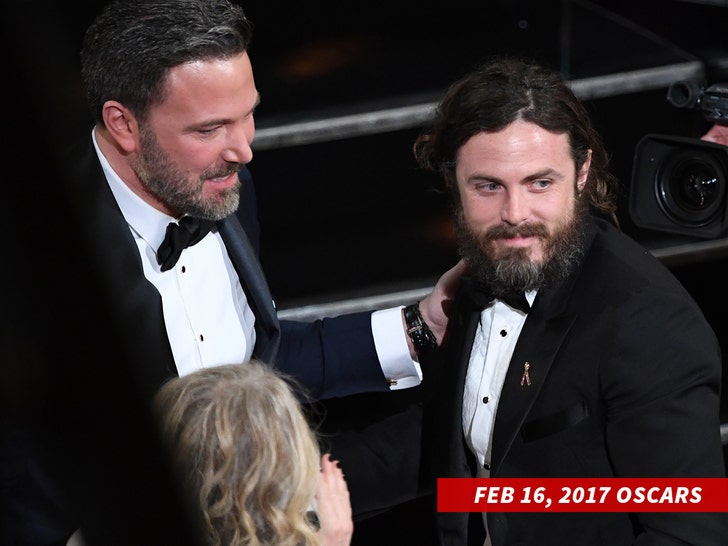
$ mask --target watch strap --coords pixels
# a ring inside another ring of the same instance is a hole
[[[419,302],[404,307],[404,318],[408,334],[418,355],[423,355],[431,353],[438,349],[438,343],[436,337],[424,320],[419,309]]]

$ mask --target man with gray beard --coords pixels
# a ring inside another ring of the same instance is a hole
[[[385,393],[417,386],[421,379],[417,353],[400,306],[374,311],[353,313],[309,322],[280,320],[258,257],[259,239],[254,188],[247,165],[252,159],[256,109],[260,100],[248,51],[253,28],[239,4],[228,0],[111,0],[102,8],[85,33],[81,53],[81,74],[94,124],[83,133],[80,147],[63,148],[65,189],[72,209],[55,211],[66,223],[87,262],[84,268],[102,292],[91,313],[119,343],[121,367],[98,362],[93,370],[105,370],[99,384],[87,383],[71,362],[52,362],[87,389],[76,403],[91,415],[98,392],[105,393],[109,384],[129,385],[128,410],[144,412],[159,387],[170,378],[215,366],[259,360],[294,377],[306,390],[301,397],[320,400],[360,393]],[[82,432],[77,442],[46,418],[42,399],[38,402],[43,419],[18,419],[4,429],[0,446],[0,544],[64,545],[80,526],[90,544],[131,544],[144,539],[133,535],[124,514],[112,507],[121,479],[95,440]],[[344,440],[331,439],[332,449],[348,451],[336,456],[346,473],[355,514],[379,509],[379,499],[359,496],[357,482],[369,483],[374,477],[358,472],[371,452],[355,438]],[[430,344],[441,342],[447,320],[443,309],[458,278],[457,264],[417,307],[430,326]],[[48,295],[39,287],[49,309],[68,309],[61,321],[73,320],[64,290]],[[396,419],[369,412],[372,422],[383,431],[398,430]],[[156,510],[139,510],[135,526],[156,528]],[[77,348],[82,359],[87,339],[63,339]],[[154,446],[142,445],[152,462],[158,454]]]
[[[447,331],[448,345],[421,360],[429,399],[425,406],[423,450],[402,456],[429,461],[430,484],[437,478],[526,478],[725,477],[719,429],[721,358],[718,340],[695,302],[665,266],[619,229],[615,214],[616,179],[608,172],[607,153],[584,108],[558,73],[521,59],[496,59],[453,83],[437,109],[432,126],[418,138],[413,149],[420,165],[441,175],[452,200],[461,255],[471,264],[456,298]],[[615,513],[557,512],[437,513],[437,543],[450,546],[674,544],[724,545],[728,524],[725,513]]]

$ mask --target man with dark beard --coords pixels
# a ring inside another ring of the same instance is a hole
[[[450,318],[447,348],[424,361],[424,383],[431,396],[424,420],[432,479],[468,477],[497,478],[725,477],[719,429],[721,357],[718,341],[693,299],[659,261],[618,229],[615,214],[615,181],[608,171],[607,154],[583,107],[558,73],[519,59],[496,59],[452,84],[436,111],[434,122],[417,140],[413,149],[420,165],[441,175],[452,198],[461,252],[470,264],[470,278],[464,278]],[[438,542],[446,546],[533,545],[725,544],[728,528],[725,514],[555,512],[437,513]]]

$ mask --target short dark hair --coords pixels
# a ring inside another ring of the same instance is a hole
[[[593,127],[586,108],[569,87],[560,73],[530,61],[513,57],[498,57],[484,64],[451,85],[436,110],[432,125],[419,136],[414,145],[415,158],[420,166],[440,174],[449,189],[456,193],[455,164],[458,150],[473,136],[482,132],[496,132],[520,119],[537,125],[551,132],[568,135],[572,154],[577,170],[585,163],[590,149],[592,154],[590,172],[583,193],[592,208],[615,221],[617,182],[608,167],[608,156],[600,136]]]
[[[118,100],[141,119],[146,119],[149,107],[164,100],[164,86],[168,70],[186,62],[235,56],[248,49],[252,38],[252,25],[245,15],[241,7],[226,0],[114,0],[104,8],[86,31],[81,52],[81,73],[86,89],[89,106],[96,121],[102,123],[102,105],[109,100]]]

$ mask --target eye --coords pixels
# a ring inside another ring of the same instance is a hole
[[[544,189],[548,188],[551,184],[551,181],[547,179],[538,179],[540,180],[535,180],[532,184],[533,188],[538,190],[540,189]]]
[[[474,186],[477,191],[487,192],[491,192],[496,191],[501,187],[501,184],[494,182],[481,182],[474,185]]]
[[[215,126],[217,127],[207,128],[201,128],[197,130],[198,134],[202,135],[203,136],[209,136],[213,134],[217,131],[219,127]]]

